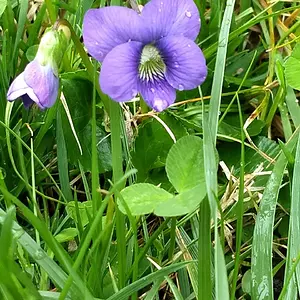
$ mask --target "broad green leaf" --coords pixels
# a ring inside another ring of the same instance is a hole
[[[97,152],[98,156],[99,172],[102,173],[109,171],[111,171],[112,167],[112,158],[111,149],[110,136],[107,135],[104,130],[101,126],[97,125],[96,130]],[[80,140],[83,152],[83,155],[79,157],[81,163],[85,171],[91,171],[92,168],[91,163],[92,162],[91,155],[91,148],[92,138],[91,134],[92,126],[90,121],[79,133],[79,140]]]
[[[243,78],[252,61],[254,53],[257,52],[256,57],[256,61],[258,60],[260,56],[265,50],[263,46],[260,46],[251,51],[249,51],[235,52],[233,56],[229,57],[228,58],[226,63],[227,63],[225,71],[225,76],[235,76],[238,78]],[[253,78],[248,78],[249,81]]]
[[[144,122],[142,126],[139,129],[138,137],[136,138],[135,143],[134,152],[132,153],[132,157],[133,163],[138,172],[137,174],[139,183],[145,180],[148,176],[148,172],[154,168],[163,167],[165,164],[166,160],[169,150],[174,143],[170,136],[165,129],[156,119],[151,119]],[[165,114],[161,114],[160,117],[170,129],[173,133],[177,139],[187,135],[187,131],[183,126],[177,119],[172,116]]]
[[[78,230],[75,228],[67,228],[63,230],[55,236],[56,240],[60,243],[66,242],[74,239],[78,234]]]
[[[67,146],[69,161],[75,165],[79,159],[85,171],[91,171],[91,143],[92,139],[91,132],[91,104],[90,99],[92,99],[92,86],[90,82],[86,80],[80,79],[74,75],[76,77],[72,79],[63,79],[62,82],[63,90],[72,119],[83,153],[81,156],[79,148],[72,131],[66,113],[63,113],[62,118],[65,139]],[[99,168],[101,173],[111,170],[111,154],[110,139],[100,125],[98,123],[96,131]]]
[[[158,205],[167,200],[173,198],[173,195],[162,189],[151,184],[145,183],[138,183],[140,184],[135,184],[125,188],[121,192],[121,194],[129,208],[133,216],[134,215],[141,215],[145,214],[152,213]],[[120,210],[124,213],[126,213],[126,211],[122,204],[118,202]]]
[[[29,47],[27,51],[26,52],[26,56],[28,60],[29,61],[33,61],[35,57],[38,50],[39,45],[34,45],[30,47]]]
[[[234,143],[224,143],[218,147],[220,155],[220,159],[224,161],[230,170],[234,165],[233,174],[238,176],[240,169],[240,146]],[[270,165],[270,162],[254,149],[247,147],[245,151],[245,173],[251,173],[255,171],[262,163],[265,169]],[[277,143],[263,136],[259,136],[253,140],[258,149],[260,150],[271,158],[275,158],[278,153],[280,149]]]
[[[285,74],[288,85],[295,89],[300,90],[300,80],[299,82],[300,74],[300,43],[298,43],[295,47],[293,51],[291,56],[287,59],[284,66],[285,66]]]
[[[185,191],[189,190],[201,184],[205,181],[204,170],[203,147],[203,142],[201,138],[194,136],[186,136],[177,141],[171,148],[167,157],[166,164],[166,169],[168,177],[170,181],[179,193]]]
[[[121,193],[132,214],[137,215],[145,214],[153,212],[157,215],[162,216],[179,216],[193,211],[205,196],[206,192],[204,177],[203,160],[203,145],[202,141],[199,137],[191,136],[186,136],[177,141],[172,147],[167,157],[166,168],[169,179],[179,193],[180,194],[174,196],[166,191],[151,184],[143,183],[132,185],[124,189]],[[121,211],[125,213],[125,208],[119,203]]]
[[[160,204],[157,205],[154,211],[155,214],[159,216],[178,216],[189,213],[195,210],[196,208],[206,195],[206,189],[205,182],[202,183],[189,190],[184,191],[180,193],[172,198],[166,200]]]
[[[246,293],[250,295],[251,293],[251,270],[247,270],[243,276],[242,281],[242,289],[244,293]]]
[[[87,201],[83,202],[78,202],[78,208],[81,221],[83,227],[89,223],[88,213],[90,215],[92,215],[93,211],[92,210],[92,201]],[[66,210],[68,214],[76,223],[78,222],[76,212],[75,201],[71,201],[67,204],[66,209]]]
[[[231,115],[225,117],[225,118],[221,123],[218,128],[218,134],[220,134],[239,139],[241,139],[241,131],[239,117],[236,113],[236,115],[231,114]],[[265,123],[261,120],[254,119],[252,122],[249,127],[248,125],[247,131],[250,136],[257,136],[261,131],[265,125]],[[245,121],[249,115],[243,115]]]

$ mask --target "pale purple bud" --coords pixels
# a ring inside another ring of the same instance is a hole
[[[54,71],[50,65],[41,66],[36,59],[27,65],[24,71],[19,75],[15,79],[12,83],[8,91],[7,96],[8,101],[12,101],[20,97],[22,97],[25,107],[29,107],[34,101],[41,109],[49,108],[55,103],[58,93],[59,82],[58,78],[55,74]]]

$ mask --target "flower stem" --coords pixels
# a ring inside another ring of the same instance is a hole
[[[176,243],[176,232],[177,218],[175,217],[174,216],[171,220],[170,240],[170,245],[168,255],[169,260],[171,261],[172,260],[174,256],[174,252]]]
[[[96,77],[97,76],[96,67],[97,65],[95,61],[94,66],[94,84],[93,93],[92,114],[92,191],[93,209],[93,213],[95,217],[96,213],[100,206],[101,202],[101,194],[98,190],[99,186],[99,182],[98,161],[97,145],[96,134],[96,91],[95,87]],[[100,225],[100,232],[102,228],[102,222]]]

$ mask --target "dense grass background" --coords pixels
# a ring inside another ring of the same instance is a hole
[[[197,41],[205,54],[209,71],[208,78],[198,90],[178,92],[176,103],[162,114],[153,113],[138,102],[119,105],[102,94],[98,82],[99,65],[86,54],[81,41],[82,19],[88,8],[109,5],[130,5],[117,0],[92,0],[46,1],[2,0],[0,6],[0,299],[204,299],[299,299],[300,286],[300,144],[298,140],[300,120],[297,91],[300,87],[300,58],[297,42],[300,32],[300,1],[236,0],[195,0],[201,14],[202,28]],[[72,38],[60,69],[61,97],[51,109],[41,111],[34,107],[26,111],[20,101],[7,103],[6,94],[10,83],[33,58],[42,33],[59,17],[67,19],[72,33]],[[179,193],[175,204],[158,206],[154,201],[150,184],[159,185],[173,195]],[[180,194],[176,180],[189,184],[199,175],[203,181],[204,194]],[[145,197],[131,204],[132,194],[125,193],[140,186]],[[178,156],[178,165],[185,169],[185,175],[181,179],[173,168]],[[189,152],[198,156],[193,167],[189,160]]]

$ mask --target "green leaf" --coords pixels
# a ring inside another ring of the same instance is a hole
[[[299,226],[300,222],[300,204],[299,200],[300,196],[300,139],[298,139],[293,175],[292,186],[291,204],[289,225],[288,248],[288,253],[286,261],[285,280],[284,278],[285,285],[288,284],[288,279],[293,269],[293,265],[297,256],[300,252],[300,242],[299,240],[300,230]],[[298,264],[292,278],[289,283],[287,293],[288,299],[296,298],[300,290],[300,281],[299,283],[300,275],[300,265]],[[298,293],[296,292],[298,287]]]
[[[74,239],[78,234],[78,230],[75,228],[67,228],[65,229],[64,229],[59,233],[55,236],[56,240],[60,243],[66,242]]]
[[[251,293],[251,270],[247,270],[243,276],[242,281],[242,289],[244,293],[246,293],[250,295]]]
[[[165,128],[155,119],[144,121],[143,125],[139,129],[139,134],[135,141],[135,148],[132,157],[133,163],[136,169],[138,169],[138,174],[137,174],[139,183],[145,180],[148,176],[149,171],[155,168],[164,166],[169,150],[174,143],[170,136],[167,132]],[[160,117],[170,129],[173,133],[177,139],[187,135],[187,131],[183,126],[177,119],[172,116],[164,114],[161,114]]]
[[[138,184],[132,185],[122,190],[121,195],[128,206],[132,215],[141,215],[155,212],[153,213],[159,216],[180,216],[189,213],[194,210],[206,195],[205,182],[191,189],[174,196],[163,189],[147,183],[140,183]],[[122,212],[126,214],[126,211],[122,204],[118,202],[119,207]]]
[[[67,148],[69,161],[74,164],[79,160],[83,167],[84,171],[91,171],[91,144],[92,140],[91,131],[92,133],[91,124],[91,103],[93,87],[89,81],[78,78],[74,79],[62,79],[63,90],[67,103],[80,144],[82,148],[82,156],[81,154],[73,133],[68,119],[66,113],[62,114],[62,119],[65,141],[68,146]],[[98,153],[99,171],[102,173],[111,170],[111,153],[110,140],[101,126],[97,125],[96,131],[97,147]]]
[[[39,291],[40,295],[41,295],[43,300],[58,300],[60,296],[60,293],[51,291]],[[72,299],[68,296],[64,299],[70,300]]]
[[[27,51],[26,52],[26,57],[28,60],[29,61],[33,61],[35,57],[38,50],[39,45],[34,45],[30,47],[29,47]]]
[[[154,212],[158,216],[177,216],[189,213],[194,210],[201,201],[206,196],[206,190],[204,177],[203,156],[203,142],[199,137],[191,136],[186,136],[177,141],[172,147],[167,157],[166,164],[167,175],[170,181],[180,194],[174,196],[163,189],[148,183],[135,184],[124,189],[121,194],[129,208],[132,215],[140,215]],[[121,211],[125,213],[125,208],[119,203]]]
[[[240,139],[241,139],[241,131],[239,117],[236,113],[236,115],[231,114],[231,115],[225,117],[225,119],[223,120],[218,128],[218,133],[224,135],[235,138]],[[257,136],[261,132],[265,125],[265,123],[261,120],[254,119],[252,122],[249,127],[248,125],[247,131],[250,136]],[[249,115],[245,115],[242,117],[246,120],[248,116]]]
[[[182,192],[170,199],[168,199],[160,204],[157,205],[154,211],[155,214],[159,216],[166,216],[164,217],[173,216],[178,216],[189,213],[195,210],[195,209],[203,199],[206,194],[206,189],[205,182],[202,183],[191,189]]]
[[[288,109],[290,113],[291,119],[292,119],[295,126],[296,127],[298,127],[300,124],[300,110],[296,96],[294,91],[291,87],[287,87],[286,102]]]
[[[171,148],[167,157],[166,164],[166,169],[168,177],[170,181],[179,193],[193,188],[198,185],[202,185],[205,180],[204,169],[203,146],[203,141],[199,137],[193,136],[186,136],[177,141]],[[204,191],[205,189],[203,185]]]
[[[285,68],[285,75],[288,85],[295,89],[300,90],[300,80],[299,82],[300,74],[300,43],[298,43],[295,47],[293,51],[291,56],[287,59],[284,66]]]
[[[103,173],[109,171],[111,171],[112,167],[112,160],[111,147],[110,138],[105,132],[103,128],[97,125],[96,128],[96,143],[98,158],[99,173]],[[91,162],[92,164],[91,152],[92,138],[91,134],[92,130],[92,124],[91,120],[78,135],[80,140],[83,152],[83,155],[79,157],[81,163],[85,171],[91,171],[92,169]]]
[[[240,146],[234,143],[224,143],[218,147],[220,155],[220,160],[223,160],[230,169],[234,166],[233,174],[238,176],[240,169]],[[262,164],[265,169],[270,165],[270,162],[254,149],[247,147],[245,151],[245,174],[255,172],[256,168]],[[258,149],[270,157],[274,159],[279,152],[280,148],[277,143],[263,136],[259,136],[253,140]]]
[[[93,212],[92,207],[92,201],[86,201],[84,202],[78,202],[78,206],[79,214],[81,221],[83,227],[89,223],[88,213],[90,215],[92,215]],[[75,201],[71,201],[67,204],[66,209],[67,213],[77,224],[78,222],[76,212],[76,210]]]
[[[287,160],[283,152],[281,153],[274,166],[273,171],[270,176],[266,185],[260,204],[258,213],[256,219],[253,237],[252,252],[252,265],[251,267],[252,283],[251,295],[253,299],[273,299],[274,289],[273,291],[272,255],[273,239],[274,221],[278,196],[285,169],[287,165]],[[286,145],[289,151],[293,151],[297,141],[298,136],[294,135]]]
[[[121,192],[121,194],[129,208],[133,216],[134,215],[139,215],[151,213],[153,212],[156,206],[169,199],[173,199],[173,195],[162,189],[151,184],[145,183],[138,183],[140,184],[135,184],[125,188]],[[119,201],[118,203],[120,210],[124,213],[126,213],[125,209]]]

